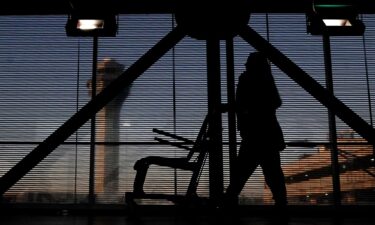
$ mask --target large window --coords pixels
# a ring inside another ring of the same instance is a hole
[[[96,116],[94,131],[90,120],[5,193],[5,199],[12,203],[87,203],[90,199],[89,191],[94,189],[96,203],[124,204],[124,192],[131,191],[135,174],[133,167],[136,160],[151,155],[171,157],[182,156],[187,152],[174,146],[158,144],[151,129],[156,128],[194,140],[207,112],[207,87],[206,42],[186,37],[140,76],[132,85],[100,111]],[[91,100],[92,85],[93,39],[89,37],[67,37],[64,28],[67,18],[63,16],[0,16],[0,175],[4,174]],[[283,129],[288,146],[282,153],[282,164],[286,176],[289,204],[333,204],[333,187],[330,148],[328,110],[275,65],[272,70],[284,104],[278,111],[279,120]],[[364,37],[331,37],[334,91],[337,97],[368,123],[372,125],[374,105],[375,56],[375,16],[363,15],[366,31]],[[119,29],[117,37],[103,37],[98,40],[98,59],[97,88],[98,92],[136,61],[176,26],[172,14],[119,15]],[[325,86],[325,73],[322,37],[306,34],[305,14],[256,14],[251,16],[249,25],[323,86]],[[375,204],[375,171],[373,165],[373,149],[354,131],[344,122],[337,118],[341,197],[343,204]],[[146,180],[144,191],[154,193],[184,194],[190,178],[191,173],[165,168],[151,167]],[[272,204],[272,199],[259,167],[248,181],[240,197],[240,204]],[[249,53],[256,50],[240,37],[234,37],[234,51],[236,83]],[[229,183],[228,127],[227,116],[223,113],[224,187]],[[206,162],[198,187],[198,195],[207,197],[209,193],[208,164]],[[225,42],[221,41],[222,102],[226,103],[226,85]],[[95,158],[91,154],[92,133],[95,133]],[[143,204],[170,204],[163,201],[144,201]],[[90,171],[95,183],[90,184]],[[94,174],[90,168],[90,164],[95,166]]]

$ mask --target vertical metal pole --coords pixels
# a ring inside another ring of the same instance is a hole
[[[174,47],[171,49],[172,53],[172,84],[173,104],[173,131],[175,135],[177,131],[177,116],[176,109],[177,105],[176,98],[176,70],[175,51],[175,47]],[[177,170],[175,167],[174,172],[174,194],[177,195],[178,193],[178,176]],[[176,15],[172,14],[172,20],[171,18],[172,24],[172,29],[175,28],[175,16]],[[175,157],[177,157],[176,152],[175,153]]]
[[[374,125],[373,120],[372,107],[371,94],[370,87],[369,83],[370,83],[369,79],[369,75],[368,66],[366,42],[365,35],[362,36],[362,37],[364,52],[365,67],[366,75],[367,92],[368,100],[369,112],[370,124],[373,128]],[[375,160],[375,146],[373,143],[372,147],[373,151],[373,157]],[[373,160],[373,163],[375,166],[374,162]]]
[[[90,147],[90,154],[89,175],[89,204],[94,204],[95,202],[95,159],[96,137],[96,116],[94,115],[91,119],[91,126]],[[97,71],[97,57],[98,41],[98,37],[94,35],[93,46],[93,54],[92,75],[91,95],[92,99],[94,99],[96,95],[96,89],[97,83],[96,85],[97,77],[96,75]]]
[[[338,157],[337,135],[336,130],[336,124],[335,115],[328,107],[329,131],[329,135],[330,143],[332,170],[333,192],[333,198],[335,206],[341,206],[341,196],[340,177],[340,173]],[[333,83],[332,66],[331,57],[330,38],[328,34],[323,34],[324,58],[325,62],[326,82],[326,87],[329,92],[334,96]]]
[[[207,73],[208,101],[209,127],[208,137],[210,141],[209,158],[209,186],[210,198],[215,204],[221,196],[223,192],[223,166],[222,143],[222,121],[220,109],[221,107],[221,92],[220,69],[220,41],[216,38],[207,40]]]
[[[236,132],[236,123],[235,100],[235,83],[234,60],[233,39],[226,39],[226,46],[227,78],[227,90],[228,112],[228,121],[229,155],[229,162],[230,180],[232,180],[235,175],[232,167],[237,156]]]

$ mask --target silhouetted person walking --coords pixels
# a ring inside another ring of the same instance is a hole
[[[275,84],[267,58],[261,52],[254,52],[249,55],[246,65],[246,71],[240,75],[236,93],[236,108],[238,129],[242,139],[238,155],[233,169],[235,173],[234,177],[227,189],[225,196],[227,203],[236,200],[248,179],[259,165],[261,166],[266,182],[272,193],[276,206],[283,207],[287,205],[287,200],[285,182],[280,160],[280,153],[285,147],[284,137],[276,116],[276,110],[281,106],[282,102]]]

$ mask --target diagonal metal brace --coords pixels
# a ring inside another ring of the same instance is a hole
[[[181,28],[177,26],[154,46],[125,71],[116,79],[77,112],[41,143],[0,178],[0,197],[11,187],[47,156],[70,136],[75,132],[107,104],[119,94],[123,89],[127,87],[158,60],[181,40],[185,37],[185,34]]]
[[[365,121],[358,115],[321,85],[310,76],[281,52],[250,27],[251,26],[245,25],[239,32],[239,34],[242,38],[259,51],[267,55],[270,60],[275,65],[320,102],[360,135],[371,144],[375,145],[375,129]]]

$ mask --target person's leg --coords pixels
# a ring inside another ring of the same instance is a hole
[[[273,196],[274,201],[276,206],[286,206],[287,204],[287,193],[284,174],[281,166],[280,157],[280,153],[277,151],[273,152],[271,152],[266,155],[262,158],[261,164],[265,180],[271,191]]]
[[[243,142],[241,144],[239,153],[235,161],[235,165],[233,165],[234,175],[231,179],[229,184],[226,190],[225,197],[227,201],[237,201],[238,196],[242,190],[246,183],[248,179],[256,169],[259,164],[255,154],[251,154],[251,150],[248,145]]]
[[[289,224],[289,214],[288,209],[287,194],[284,174],[282,170],[280,159],[280,154],[277,150],[273,152],[270,152],[263,156],[261,164],[266,182],[272,193],[274,201],[274,210],[272,218],[278,224]]]

